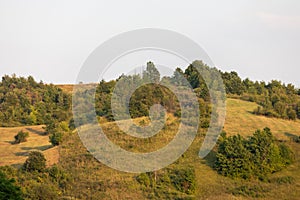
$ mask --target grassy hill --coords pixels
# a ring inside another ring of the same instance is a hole
[[[291,135],[300,135],[300,121],[291,121],[264,117],[251,114],[252,110],[258,106],[256,104],[234,99],[227,99],[227,114],[225,126],[225,130],[231,135],[239,133],[245,136],[253,134],[256,129],[263,128],[267,126],[271,128],[276,137],[282,140],[294,150],[296,159],[294,163],[286,169],[278,173],[271,175],[268,182],[264,182],[256,180],[247,181],[238,179],[234,180],[220,175],[212,169],[214,154],[214,150],[204,159],[200,159],[197,155],[202,142],[204,138],[205,130],[201,128],[194,142],[185,154],[173,164],[163,169],[156,172],[157,176],[157,181],[155,186],[146,186],[138,182],[139,174],[133,174],[116,171],[96,161],[84,148],[76,134],[70,135],[65,141],[60,149],[61,161],[60,165],[64,170],[70,174],[70,179],[74,179],[77,181],[70,181],[67,191],[65,195],[69,198],[88,199],[98,198],[105,199],[217,199],[252,199],[258,197],[262,199],[297,199],[300,195],[300,144],[295,143],[290,140]],[[169,139],[173,137],[171,130],[176,126],[177,122],[175,118],[169,117],[168,122],[170,127],[155,136],[150,140],[134,139],[121,133],[114,122],[102,123],[102,127],[107,136],[114,142],[123,148],[135,152],[143,152],[147,149],[159,148],[167,144]],[[195,175],[195,190],[191,195],[178,190],[166,176],[173,173],[177,173],[188,168],[194,169]],[[136,123],[143,119],[136,119]]]
[[[58,150],[60,156],[58,166],[65,182],[57,181],[57,188],[61,187],[60,198],[65,199],[185,199],[251,199],[255,198],[266,199],[299,199],[300,193],[300,144],[292,141],[290,136],[300,135],[300,121],[293,121],[257,116],[250,113],[258,104],[234,99],[227,99],[227,114],[224,129],[229,135],[240,134],[245,136],[250,135],[257,129],[261,129],[268,126],[278,139],[284,140],[287,145],[291,147],[295,154],[295,162],[286,169],[271,176],[267,182],[255,180],[249,181],[224,177],[212,169],[215,152],[213,151],[204,159],[198,158],[198,152],[205,135],[205,129],[200,129],[199,133],[191,146],[185,154],[173,164],[155,173],[146,174],[150,179],[150,184],[143,184],[139,182],[140,175],[122,172],[110,168],[97,161],[89,154],[76,133],[65,136],[63,143],[58,149],[49,147],[48,136],[41,136],[43,129],[39,126],[12,128],[0,128],[0,152],[1,156],[0,161],[1,165],[19,164],[24,162],[28,151],[36,149],[43,150],[47,158],[53,163],[57,161]],[[164,147],[174,135],[178,122],[176,118],[169,116],[167,122],[170,126],[149,140],[135,139],[122,133],[114,122],[106,122],[101,125],[109,139],[129,151],[139,152]],[[188,168],[196,173],[191,177],[195,180],[195,188],[191,193],[178,189],[172,178],[172,174],[178,176]],[[12,145],[13,137],[20,129],[30,132],[29,141],[18,145]],[[137,124],[146,118],[135,119]],[[153,182],[155,176],[157,180]]]

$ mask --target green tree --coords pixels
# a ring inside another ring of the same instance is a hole
[[[0,170],[0,200],[22,200],[22,194],[20,189],[21,188],[15,185],[15,180],[13,179],[8,179]]]
[[[29,153],[29,156],[25,162],[23,166],[23,169],[26,171],[30,172],[34,171],[43,172],[45,170],[46,166],[46,160],[44,156],[41,152],[35,151],[33,151]]]

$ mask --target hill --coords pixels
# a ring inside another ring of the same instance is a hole
[[[300,195],[300,144],[290,140],[290,136],[299,135],[300,122],[258,116],[250,113],[258,104],[235,99],[227,99],[227,113],[225,125],[225,129],[230,136],[239,133],[245,136],[252,134],[254,130],[269,126],[275,135],[291,147],[295,154],[295,162],[286,169],[270,176],[267,182],[253,180],[249,181],[224,177],[218,174],[212,167],[215,154],[215,149],[204,159],[198,158],[198,152],[205,135],[205,129],[201,128],[193,143],[185,154],[174,163],[169,166],[154,173],[134,174],[117,171],[106,166],[94,159],[82,144],[77,134],[73,133],[66,135],[59,149],[51,147],[48,141],[48,136],[42,136],[43,130],[41,126],[28,126],[13,128],[0,128],[1,138],[0,154],[2,164],[13,165],[20,164],[25,161],[28,151],[37,149],[44,151],[46,158],[50,161],[49,165],[57,162],[59,154],[59,164],[49,168],[50,176],[34,174],[25,174],[15,178],[24,189],[28,198],[39,198],[41,187],[44,192],[52,195],[54,199],[62,198],[67,199],[156,199],[251,199],[259,197],[263,199],[297,199]],[[178,122],[175,117],[169,116],[168,121],[169,127],[149,140],[134,139],[120,132],[115,122],[105,122],[101,125],[106,134],[111,140],[125,149],[135,152],[143,152],[150,149],[160,148],[167,144],[174,135],[172,131],[177,129]],[[20,129],[30,132],[29,141],[18,145],[11,145],[12,138]],[[134,123],[148,120],[144,118],[137,118]],[[56,171],[55,179],[50,175]],[[178,184],[183,181],[184,185]]]
[[[147,180],[149,179],[149,184],[139,181],[141,175],[121,172],[112,169],[98,162],[88,153],[76,134],[71,135],[65,141],[60,149],[61,161],[60,165],[64,170],[70,174],[70,180],[76,179],[76,182],[71,180],[65,194],[69,198],[75,198],[82,199],[86,198],[117,199],[226,199],[251,199],[259,197],[263,199],[297,199],[300,195],[300,145],[290,140],[290,137],[294,135],[300,135],[300,122],[280,119],[268,118],[251,114],[252,109],[256,107],[257,104],[235,99],[227,99],[227,113],[225,129],[229,135],[240,133],[245,136],[252,134],[254,130],[268,126],[273,130],[274,134],[292,148],[295,153],[295,162],[285,170],[272,175],[267,182],[252,180],[248,181],[244,180],[227,178],[220,175],[212,169],[214,154],[214,150],[204,159],[200,159],[197,155],[205,134],[205,129],[200,129],[196,139],[186,153],[178,160],[173,164],[155,173],[150,173],[142,176]],[[109,122],[102,124],[102,128],[109,138],[121,147],[134,152],[143,152],[145,147],[158,148],[167,144],[168,140],[162,140],[162,136],[168,139],[172,138],[173,136],[170,130],[176,127],[177,122],[175,118],[169,117],[168,123],[172,125],[166,130],[149,140],[133,140],[131,137],[122,135],[114,122]],[[192,177],[195,182],[195,188],[193,192],[189,193],[179,187],[174,186],[173,174],[180,177],[182,173],[186,173],[186,169],[191,169],[195,173]],[[135,120],[137,122],[143,118]],[[154,175],[156,180],[154,185]]]

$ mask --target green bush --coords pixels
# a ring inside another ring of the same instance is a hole
[[[250,137],[246,139],[239,135],[236,136],[226,137],[226,134],[221,137],[218,143],[219,145],[214,168],[221,174],[225,176],[247,179],[252,177],[256,177],[261,180],[265,180],[268,174],[270,174],[279,171],[291,163],[293,159],[293,154],[291,150],[284,144],[279,143],[276,141],[269,128],[266,128],[262,131],[258,130]]]
[[[62,142],[63,134],[60,132],[54,132],[56,133],[52,133],[49,137],[50,141],[53,146],[57,146]]]
[[[136,180],[142,185],[146,187],[149,187],[151,183],[151,181],[149,177],[146,173],[142,173],[136,177]]]
[[[17,135],[14,136],[15,139],[14,144],[19,144],[23,142],[26,142],[28,137],[29,137],[29,133],[27,132],[19,131]]]
[[[44,156],[41,152],[35,151],[33,151],[29,153],[29,156],[25,162],[23,166],[23,170],[30,172],[35,171],[41,172],[45,170],[46,166],[46,160]]]
[[[178,191],[188,194],[194,194],[195,192],[196,184],[195,173],[194,169],[189,167],[189,168],[177,170],[175,170],[171,173],[170,178],[172,183]]]

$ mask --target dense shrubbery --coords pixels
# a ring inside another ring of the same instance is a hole
[[[34,125],[45,124],[49,118],[59,121],[67,120],[70,110],[70,106],[71,100],[70,95],[65,94],[62,90],[52,84],[48,85],[41,82],[37,83],[30,75],[27,79],[22,77],[19,78],[14,75],[12,77],[5,75],[7,76],[2,77],[2,81],[0,83],[0,126],[9,126],[30,125]]]
[[[299,91],[291,84],[287,85],[283,84],[279,81],[274,80],[269,83],[261,82],[254,82],[248,79],[241,81],[241,79],[236,72],[226,73],[223,73],[223,79],[226,89],[227,94],[230,96],[234,95],[238,95],[237,97],[247,101],[255,102],[261,105],[253,111],[254,114],[280,118],[294,120],[300,117],[300,100]]]
[[[153,191],[155,194],[156,198],[163,199],[174,199],[174,198],[178,192],[187,197],[185,199],[193,199],[193,195],[195,194],[196,186],[196,181],[194,168],[190,167],[185,168],[164,170],[157,174],[157,172],[153,172],[143,173],[137,176],[136,179],[148,192]]]
[[[276,172],[281,170],[291,163],[293,159],[293,155],[291,151],[285,144],[277,142],[268,127],[263,130],[257,130],[253,135],[246,139],[239,135],[234,136],[226,137],[226,134],[223,133],[219,141],[218,146],[218,151],[216,156],[215,169],[221,174],[225,176],[241,178],[248,179],[257,177],[262,180],[266,179],[269,174]]]

